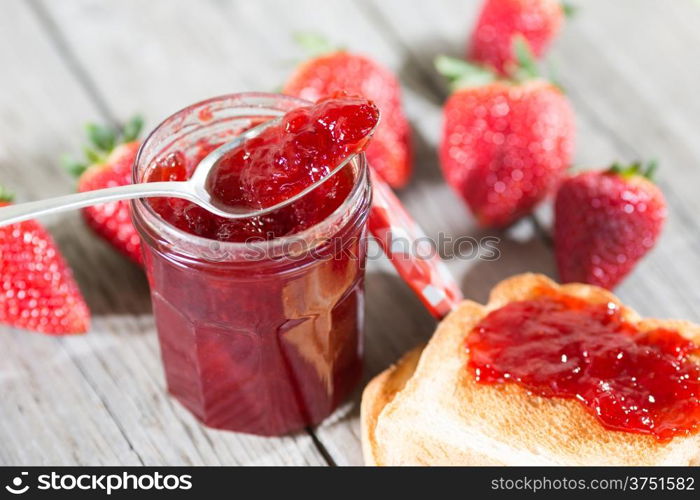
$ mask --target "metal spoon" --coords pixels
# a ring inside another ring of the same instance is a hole
[[[219,216],[231,219],[241,219],[268,214],[297,201],[338,172],[354,158],[355,154],[350,155],[335,167],[330,173],[291,197],[275,205],[256,210],[227,206],[212,198],[206,187],[209,175],[214,167],[231,151],[239,147],[246,141],[260,134],[265,128],[280,122],[281,116],[267,121],[244,132],[232,140],[215,149],[199,162],[190,180],[175,182],[170,181],[133,184],[78,193],[43,200],[0,207],[0,226],[16,223],[43,215],[81,208],[111,201],[153,197],[169,197],[182,198],[192,202]]]

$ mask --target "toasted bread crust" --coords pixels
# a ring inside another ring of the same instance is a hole
[[[537,289],[546,286],[593,303],[612,302],[620,306],[624,318],[644,330],[662,327],[676,330],[688,339],[700,343],[700,326],[684,321],[644,319],[623,304],[609,291],[589,285],[573,284],[560,286],[542,275],[524,274],[503,281],[493,289],[487,306],[466,300],[443,320],[422,355],[413,350],[395,366],[376,377],[364,391],[362,405],[363,447],[367,464],[378,465],[688,465],[700,463],[700,436],[678,437],[666,443],[659,443],[653,436],[607,430],[576,401],[557,398],[543,398],[531,394],[516,384],[483,385],[476,383],[466,370],[468,356],[464,343],[466,335],[486,314],[511,302],[533,298]]]
[[[425,345],[425,343],[409,351],[396,363],[374,378],[366,387],[363,392],[361,407],[361,420],[362,450],[366,465],[377,465],[375,455],[378,451],[374,433],[378,417],[383,408],[391,401],[398,392],[402,390],[405,384],[413,374]]]

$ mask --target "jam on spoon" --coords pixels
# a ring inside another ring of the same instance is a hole
[[[538,396],[577,399],[605,428],[652,435],[662,442],[700,430],[700,365],[697,361],[700,347],[673,330],[660,328],[644,330],[625,320],[619,307],[613,303],[595,304],[545,288],[535,299],[513,302],[488,314],[469,334],[466,341],[469,354],[468,369],[481,384],[517,383]]]
[[[260,209],[275,205],[286,200],[330,174],[337,165],[353,154],[362,151],[379,120],[379,112],[375,105],[364,99],[340,94],[322,100],[313,105],[300,107],[286,114],[278,124],[271,126],[229,153],[213,168],[207,180],[207,189],[219,205],[250,209]],[[186,200],[171,198],[152,199],[150,204],[164,219],[179,228],[196,235],[221,241],[240,242],[252,239],[266,240],[295,233],[310,227],[325,219],[346,199],[355,181],[350,168],[343,168],[298,201],[269,214],[242,220],[233,220],[216,216]],[[196,152],[188,156],[178,151],[158,160],[147,176],[148,181],[179,181],[188,179],[201,159],[222,144],[223,140],[200,145]]]

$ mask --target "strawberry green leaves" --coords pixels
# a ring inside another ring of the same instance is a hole
[[[106,152],[110,152],[115,146],[117,138],[117,133],[114,129],[92,123],[88,123],[86,126],[86,131],[91,144],[97,151]]]
[[[80,162],[75,160],[71,155],[66,154],[61,156],[60,162],[63,169],[66,171],[72,176],[77,178],[88,168],[88,164],[84,162]]]
[[[435,59],[434,63],[437,71],[448,80],[451,89],[454,90],[485,85],[501,79],[498,74],[488,67],[466,61],[462,59],[441,55]],[[516,62],[508,69],[510,77],[505,79],[519,83],[528,80],[541,77],[537,62],[526,39],[519,35],[513,38],[513,51],[516,57]]]
[[[516,59],[516,63],[510,72],[513,79],[519,82],[525,81],[541,77],[537,61],[527,40],[521,35],[518,35],[513,38],[513,50]]]
[[[521,35],[515,35],[513,39],[513,52],[516,60],[509,64],[505,76],[499,74],[489,67],[459,59],[442,55],[437,57],[434,62],[437,71],[448,80],[451,91],[467,88],[483,86],[498,80],[519,84],[531,80],[544,78],[541,71],[537,60],[527,40]],[[557,83],[553,82],[557,87],[562,88]]]
[[[311,57],[316,57],[342,50],[342,48],[338,47],[331,43],[323,36],[313,33],[302,32],[294,34],[294,38],[298,45],[302,47],[307,54]]]
[[[118,144],[131,142],[137,139],[143,127],[143,118],[139,115],[135,115],[130,119],[119,129],[99,125],[92,123],[87,123],[86,128],[87,134],[91,145],[94,150],[103,153],[110,153]]]
[[[135,115],[123,126],[121,139],[123,143],[131,142],[135,140],[139,137],[143,127],[144,122],[143,117],[139,115]]]
[[[561,1],[560,4],[565,17],[570,19],[576,15],[579,9],[579,6],[570,2],[566,1]]]
[[[89,123],[85,126],[89,142],[83,149],[85,161],[77,161],[69,155],[62,156],[61,161],[61,166],[73,176],[78,177],[92,164],[96,164],[103,163],[109,155],[118,145],[132,142],[136,140],[139,136],[143,127],[143,118],[139,115],[135,115],[130,119],[120,128],[116,128],[100,125],[93,123]]]
[[[0,202],[5,203],[12,202],[14,198],[14,193],[9,190],[3,186],[1,184],[0,187]]]
[[[486,68],[457,58],[441,55],[436,58],[434,63],[437,71],[447,79],[452,90],[456,90],[469,87],[476,87],[488,84],[496,80],[497,78],[495,73]]]
[[[652,180],[658,168],[658,162],[655,160],[651,160],[645,163],[643,163],[638,161],[628,165],[624,165],[618,162],[613,163],[606,173],[618,175],[626,179],[637,176],[644,177],[649,180]]]

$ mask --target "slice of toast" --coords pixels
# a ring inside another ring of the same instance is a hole
[[[644,319],[621,303],[613,294],[601,288],[580,284],[558,285],[542,275],[524,274],[505,280],[495,287],[486,306],[466,300],[441,322],[426,348],[412,350],[396,365],[374,378],[364,391],[361,410],[363,449],[367,465],[700,465],[700,433],[659,443],[653,436],[605,429],[577,400],[534,396],[516,384],[479,385],[466,370],[468,356],[465,346],[465,337],[486,314],[511,302],[534,298],[536,289],[547,286],[594,303],[613,302],[620,305],[624,319],[644,330],[662,327],[675,330],[688,339],[700,344],[700,326],[684,321]]]

